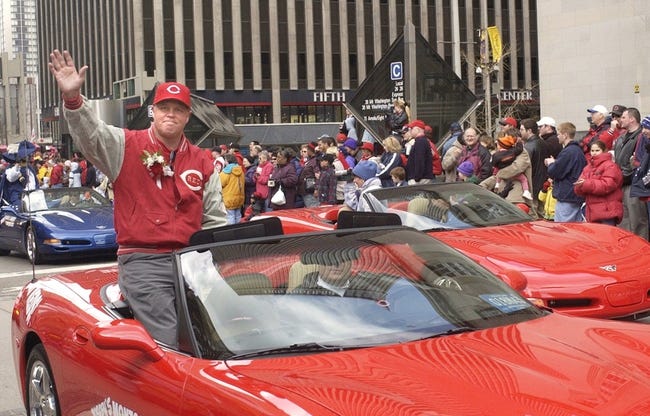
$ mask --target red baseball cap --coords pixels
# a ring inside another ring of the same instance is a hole
[[[507,117],[499,121],[499,124],[503,126],[509,125],[513,127],[513,128],[517,128],[517,126],[518,124],[516,119],[512,117]]]
[[[367,142],[363,142],[361,148],[363,150],[369,150],[370,152],[374,152],[374,147],[373,143]]]
[[[415,120],[408,124],[409,129],[410,128],[412,128],[417,127],[423,130],[425,129],[426,125],[422,120]]]
[[[185,105],[186,107],[191,108],[191,104],[190,91],[188,87],[182,84],[175,82],[166,82],[161,84],[157,87],[153,102],[154,105],[165,100],[175,100]]]

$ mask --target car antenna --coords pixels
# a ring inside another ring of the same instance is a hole
[[[35,235],[33,231],[33,225],[32,221],[33,217],[31,211],[31,193],[35,190],[28,190],[30,191],[25,191],[26,195],[26,207],[28,214],[28,227],[26,231],[25,236],[27,240],[26,244],[29,245],[26,247],[28,254],[28,258],[30,261],[32,268],[32,281],[36,280],[35,265],[35,256],[36,244]],[[34,238],[30,239],[28,235],[27,236],[28,232],[32,233]],[[29,248],[30,240],[33,247]],[[31,257],[29,253],[31,249]]]

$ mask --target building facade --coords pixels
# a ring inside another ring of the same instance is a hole
[[[615,104],[638,108],[642,118],[650,113],[650,55],[646,54],[645,48],[650,44],[650,13],[647,2],[643,0],[622,0],[615,2],[596,0],[585,2],[578,0],[544,0],[544,8],[539,10],[540,91],[541,115],[553,117],[557,122],[572,121],[580,132],[589,129],[587,109],[599,104],[610,110]]]
[[[36,0],[0,0],[0,7],[0,86],[0,143],[5,144],[12,143],[25,139],[35,139],[40,136],[38,132],[39,122],[38,115],[39,111],[38,94],[38,37],[36,25]]]
[[[359,0],[351,1],[313,0],[91,0],[84,1],[61,0],[54,2],[38,2],[38,13],[44,130],[60,135],[58,106],[60,99],[56,86],[45,65],[50,51],[55,48],[70,50],[78,65],[89,65],[84,93],[90,99],[121,99],[144,95],[153,82],[169,80],[184,82],[197,94],[214,101],[235,124],[296,123],[323,123],[340,121],[343,114],[342,103],[348,99],[409,21],[460,76],[478,96],[483,94],[487,80],[491,80],[492,101],[507,105],[524,96],[529,104],[536,103],[538,78],[537,65],[536,0]],[[494,25],[500,29],[505,53],[497,71],[476,74],[480,54],[479,29]]]

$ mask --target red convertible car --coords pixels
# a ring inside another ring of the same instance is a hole
[[[589,317],[634,319],[646,316],[650,311],[650,243],[620,228],[590,223],[556,223],[544,220],[534,220],[521,209],[491,192],[470,183],[442,183],[380,189],[366,192],[362,196],[373,212],[389,212],[398,214],[403,223],[428,233],[462,252],[494,273],[535,303],[574,315]],[[339,206],[326,206],[309,209],[282,210],[263,214],[280,218],[287,233],[335,229]]]
[[[330,415],[452,415],[456,416],[641,415],[650,414],[650,330],[643,324],[572,317],[536,307],[484,268],[443,243],[409,227],[395,226],[350,229],[290,236],[274,235],[255,237],[269,220],[216,230],[193,246],[173,254],[176,280],[179,346],[173,349],[151,338],[142,325],[131,317],[127,303],[118,295],[116,269],[86,271],[34,279],[18,294],[12,314],[12,347],[18,377],[28,415]],[[225,241],[232,237],[249,236],[247,240]]]

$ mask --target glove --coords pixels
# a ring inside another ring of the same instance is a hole
[[[550,186],[550,183],[547,179],[543,184],[542,188],[542,192],[547,192]]]

